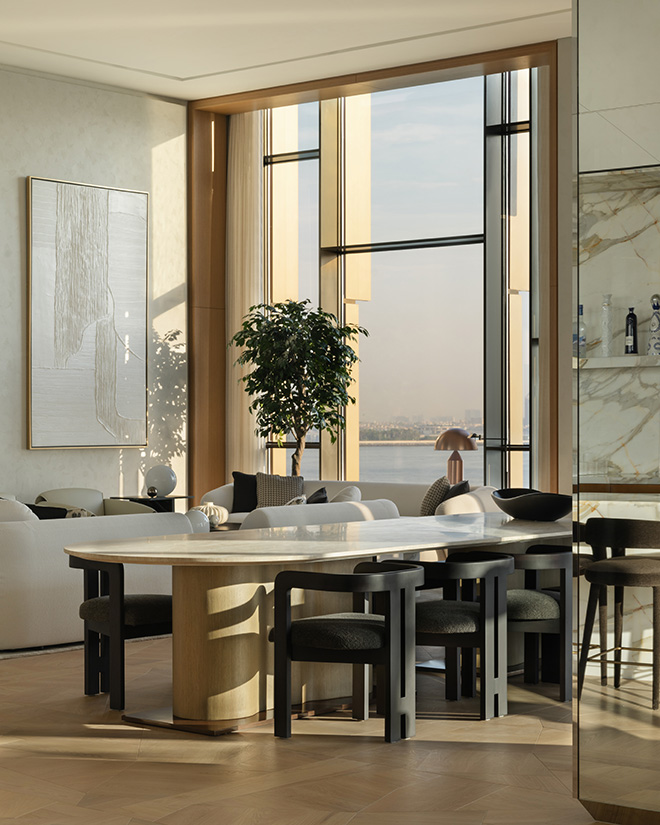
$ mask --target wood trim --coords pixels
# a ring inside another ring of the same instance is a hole
[[[549,41],[529,45],[443,59],[291,84],[191,101],[189,107],[196,110],[228,114],[274,107],[285,106],[337,97],[368,93],[407,86],[424,84],[495,73],[549,64],[556,53],[556,41]]]
[[[577,494],[590,493],[636,494],[644,493],[651,494],[656,494],[660,493],[660,484],[608,483],[580,483],[573,486],[573,492]]]
[[[189,386],[188,465],[189,490],[195,504],[204,493],[225,482],[225,381],[226,377],[225,284],[227,117],[188,108],[188,238],[189,260],[188,300],[189,316]]]

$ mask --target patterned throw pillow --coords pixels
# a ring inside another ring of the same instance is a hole
[[[307,500],[305,495],[301,495],[294,498],[287,502],[286,501],[286,506],[294,506],[301,505],[305,504]]]
[[[282,506],[292,499],[303,495],[304,478],[300,476],[282,476],[256,473],[257,487],[257,508],[276,506]]]
[[[420,509],[420,516],[433,516],[436,508],[446,497],[451,487],[448,477],[444,476],[435,481],[427,490],[422,501]]]

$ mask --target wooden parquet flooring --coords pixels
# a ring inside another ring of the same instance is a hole
[[[384,744],[382,719],[357,722],[340,715],[294,721],[292,740],[275,740],[270,723],[218,738],[127,726],[117,712],[108,710],[106,697],[82,696],[82,650],[65,650],[42,655],[0,661],[0,825],[261,825],[536,825],[581,825],[594,821],[572,796],[571,709],[554,701],[554,689],[531,692],[516,678],[510,684],[510,716],[482,723],[475,718],[476,702],[444,704],[441,676],[419,674],[417,738],[393,745]],[[127,702],[129,709],[169,704],[170,639],[158,639],[127,644]]]

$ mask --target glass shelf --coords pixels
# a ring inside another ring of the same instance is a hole
[[[573,369],[593,369],[622,368],[638,367],[649,368],[660,368],[660,357],[651,355],[621,355],[623,356],[603,357],[588,356],[585,358],[580,358],[572,357]]]

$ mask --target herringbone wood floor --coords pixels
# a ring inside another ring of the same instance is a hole
[[[275,740],[270,723],[224,737],[213,738],[124,725],[118,712],[108,711],[106,696],[82,697],[82,650],[66,650],[44,655],[0,661],[0,824],[54,825],[347,825],[514,825],[580,825],[594,821],[571,795],[571,709],[554,701],[555,688],[531,692],[516,678],[510,684],[510,716],[486,722],[475,721],[476,702],[443,703],[441,676],[419,675],[417,737],[391,746],[382,740],[382,719],[357,722],[338,716],[295,721],[291,741]],[[129,709],[169,704],[170,640],[162,639],[128,644],[127,705]]]

